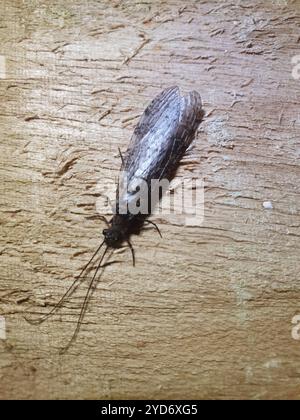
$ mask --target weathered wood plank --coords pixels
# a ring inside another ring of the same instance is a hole
[[[1,1],[0,54],[6,58],[6,75],[0,80],[1,180],[1,253],[0,314],[5,315],[7,340],[0,340],[0,398],[298,398],[300,394],[300,343],[291,338],[292,317],[300,312],[299,253],[300,219],[299,120],[300,82],[292,77],[292,57],[299,53],[299,1],[240,2],[182,1],[93,1],[5,1]],[[137,267],[132,269],[128,250],[118,255],[122,263],[107,267],[91,303],[78,339],[67,355],[60,356],[57,351],[70,338],[85,288],[81,288],[59,314],[40,327],[29,326],[22,317],[25,311],[35,314],[46,312],[59,298],[85,263],[101,237],[102,221],[88,219],[96,213],[97,195],[109,176],[116,177],[119,166],[118,145],[124,151],[137,120],[146,105],[161,89],[177,83],[184,92],[195,88],[201,93],[207,115],[192,149],[179,170],[178,177],[189,175],[201,168],[205,182],[205,218],[202,227],[191,228],[170,223],[167,218],[159,221],[164,240],[149,228],[133,241],[137,250]],[[263,208],[264,201],[271,201],[273,209]]]

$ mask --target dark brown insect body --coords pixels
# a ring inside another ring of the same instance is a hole
[[[104,240],[83,269],[78,277],[53,309],[49,313],[34,321],[27,320],[34,324],[39,324],[49,318],[76,289],[84,278],[83,273],[90,271],[89,267],[103,245],[106,245],[88,288],[74,334],[68,344],[61,352],[66,351],[76,337],[86,310],[89,299],[96,285],[96,277],[103,261],[107,251],[112,250],[106,261],[108,261],[115,248],[121,246],[123,242],[127,242],[131,249],[134,263],[134,255],[133,248],[129,240],[131,235],[139,232],[145,222],[151,223],[158,229],[156,225],[147,219],[161,196],[152,194],[155,187],[152,181],[165,179],[170,180],[174,174],[182,157],[189,146],[203,117],[203,113],[200,95],[194,91],[185,96],[181,96],[178,87],[172,87],[165,90],[156,97],[145,110],[134,132],[124,157],[121,156],[122,162],[116,200],[116,204],[113,218],[107,223],[108,227],[103,230]],[[147,205],[143,212],[138,212],[131,210],[137,202],[141,202],[141,197],[147,197]]]
[[[156,97],[146,109],[134,131],[132,138],[125,155],[122,159],[121,174],[117,196],[116,213],[110,222],[109,228],[103,231],[106,244],[110,247],[116,247],[124,241],[128,241],[130,234],[139,230],[157,203],[153,201],[151,180],[170,179],[176,170],[181,159],[193,139],[199,124],[203,117],[202,105],[200,95],[196,92],[191,92],[186,96],[181,96],[178,87],[172,87],[165,90]],[[144,181],[148,188],[148,210],[144,213],[132,214],[128,208],[135,199],[137,194],[136,190],[130,191],[127,186],[132,184],[139,185],[140,180]],[[119,212],[120,207],[125,208],[125,215]],[[126,175],[126,183],[124,177]]]

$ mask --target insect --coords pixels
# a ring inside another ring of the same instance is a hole
[[[47,319],[62,306],[63,302],[74,292],[84,279],[84,275],[88,270],[103,246],[105,247],[88,287],[74,333],[67,346],[62,349],[61,353],[65,352],[76,338],[88,305],[89,299],[96,285],[98,271],[107,265],[110,258],[116,248],[127,242],[132,254],[133,266],[135,262],[134,250],[130,240],[131,235],[140,231],[145,223],[150,223],[160,232],[155,223],[147,219],[160,198],[162,194],[153,194],[155,187],[153,180],[172,179],[181,159],[194,138],[197,129],[204,116],[200,94],[194,91],[182,97],[177,86],[164,90],[146,108],[135,129],[127,150],[124,156],[120,153],[122,162],[119,181],[117,190],[114,214],[110,222],[103,218],[107,225],[103,232],[103,240],[91,258],[71,286],[49,313],[36,320],[25,319],[32,324],[39,324]],[[142,198],[147,202],[144,211],[131,211],[132,205],[141,202]],[[109,253],[106,264],[102,264],[108,252]]]

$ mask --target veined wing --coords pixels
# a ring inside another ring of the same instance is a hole
[[[140,180],[144,180],[149,186],[152,179],[157,179],[168,178],[177,167],[181,158],[192,141],[199,124],[203,116],[201,99],[200,95],[194,91],[185,96],[181,96],[178,87],[172,87],[165,90],[156,97],[145,110],[136,128],[135,129],[121,168],[122,172],[119,184],[119,188],[118,199],[123,205],[135,199],[136,191],[135,185],[138,185]],[[134,185],[133,189],[129,186]]]

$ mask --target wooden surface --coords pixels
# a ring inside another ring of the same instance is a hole
[[[292,339],[292,318],[300,313],[299,213],[300,209],[299,162],[300,151],[299,128],[300,81],[292,77],[292,57],[300,53],[300,1],[220,1],[106,1],[58,0],[49,2],[5,0],[1,2],[0,53],[6,60],[6,77],[0,80],[1,180],[1,256],[0,313],[6,319],[6,340],[0,340],[0,398],[300,398],[300,342]],[[185,92],[195,88],[202,95],[206,116],[192,148],[179,170],[177,177],[189,176],[200,168],[205,181],[205,219],[201,227],[191,228],[154,217],[162,230],[163,240],[150,228],[132,240],[136,249],[137,266],[132,268],[128,248],[117,255],[118,263],[107,267],[90,304],[78,338],[66,355],[58,355],[59,350],[71,336],[87,284],[83,285],[58,314],[41,326],[31,326],[22,318],[26,311],[34,317],[47,312],[69,286],[101,239],[103,223],[95,217],[97,200],[107,179],[116,177],[120,162],[117,149],[125,150],[137,120],[146,105],[161,89],[176,84]],[[271,201],[273,209],[264,208],[265,201]]]

